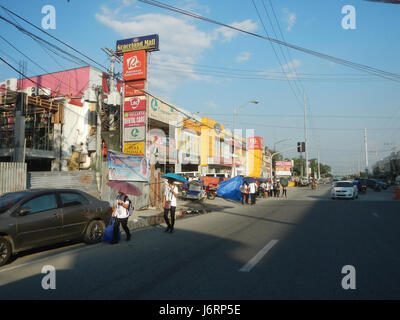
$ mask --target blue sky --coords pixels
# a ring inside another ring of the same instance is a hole
[[[335,173],[347,172],[351,169],[365,166],[363,136],[363,128],[368,128],[369,164],[389,154],[394,142],[400,147],[399,131],[390,128],[400,128],[400,97],[399,83],[372,76],[331,62],[290,49],[290,57],[284,47],[285,61],[278,46],[273,46],[280,56],[281,66],[269,42],[243,34],[233,33],[228,29],[180,15],[132,0],[102,0],[6,1],[0,3],[40,27],[43,18],[42,7],[50,4],[56,8],[56,30],[46,30],[105,66],[109,61],[100,48],[106,46],[114,49],[116,40],[155,33],[160,34],[160,51],[151,54],[149,69],[149,91],[180,107],[213,118],[232,128],[234,106],[241,106],[254,99],[259,101],[259,105],[249,104],[240,109],[236,127],[244,129],[254,128],[257,135],[264,137],[264,145],[272,147],[274,142],[288,138],[292,139],[277,145],[280,150],[287,149],[304,140],[302,88],[306,91],[309,119],[309,158],[315,158],[319,149],[322,162],[331,165]],[[398,30],[400,26],[400,6],[363,1],[319,0],[254,0],[270,37],[275,38],[264,8],[264,4],[279,38],[280,36],[270,3],[272,3],[279,25],[287,42],[333,56],[395,73],[400,73]],[[192,11],[209,18],[266,36],[264,29],[251,0],[232,1],[164,0],[169,4]],[[4,22],[0,22],[0,34],[50,72],[80,66],[57,57],[50,57],[32,40]],[[356,10],[356,30],[342,29],[342,8],[346,5],[353,5]],[[0,55],[15,66],[23,58],[0,39]],[[0,64],[0,79],[17,76],[4,65]],[[43,74],[42,70],[28,62],[28,75]],[[295,151],[285,153],[287,157],[298,156]],[[290,80],[296,97],[284,75],[282,69]],[[10,18],[1,8],[0,15]]]

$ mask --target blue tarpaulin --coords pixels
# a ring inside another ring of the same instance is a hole
[[[221,182],[217,191],[217,196],[233,200],[241,201],[241,196],[240,187],[243,183],[243,179],[240,175],[231,179]]]

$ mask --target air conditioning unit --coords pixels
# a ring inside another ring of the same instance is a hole
[[[31,86],[33,87],[28,87],[23,91],[29,96],[33,96],[31,97],[40,96],[50,96],[51,94],[51,89],[49,88],[42,88],[35,86]]]
[[[0,83],[0,87],[8,90],[17,91],[17,87],[18,81],[16,78],[11,78],[1,82]]]

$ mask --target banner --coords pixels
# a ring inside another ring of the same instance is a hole
[[[146,124],[146,116],[145,111],[135,111],[131,112],[124,112],[124,127],[143,126],[147,125]]]
[[[134,156],[108,151],[109,176],[109,180],[130,181],[148,182],[149,174],[149,170],[147,158]]]
[[[124,52],[123,69],[123,80],[126,81],[138,80],[142,80],[147,78],[147,52],[143,50],[141,51],[136,51],[125,53]]]
[[[142,97],[134,97],[126,98],[124,101],[124,112],[131,111],[147,110],[146,109],[146,97],[144,96],[140,96]]]
[[[150,35],[120,40],[119,39],[116,43],[116,52],[117,54],[121,54],[126,52],[142,50],[151,51],[158,51],[159,49],[159,36],[156,34],[152,34],[154,35]]]

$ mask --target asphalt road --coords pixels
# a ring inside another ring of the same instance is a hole
[[[187,219],[177,220],[175,234],[164,233],[164,226],[152,227],[134,232],[131,242],[122,241],[114,246],[105,243],[89,246],[81,244],[75,244],[31,252],[17,257],[9,264],[0,269],[0,300],[7,299],[147,299],[153,300],[198,299],[245,299],[400,299],[400,201],[392,200],[393,190],[378,192],[371,191],[355,200],[330,200],[329,186],[321,186],[317,190],[303,189],[289,189],[288,199],[261,199],[253,206],[239,204],[219,199],[213,201],[221,210]],[[47,275],[40,272],[46,264],[55,267],[56,289],[43,290],[41,280]],[[349,265],[354,267],[353,280],[344,282],[355,284],[355,289],[343,289],[343,279],[351,275],[342,272],[342,268]]]

